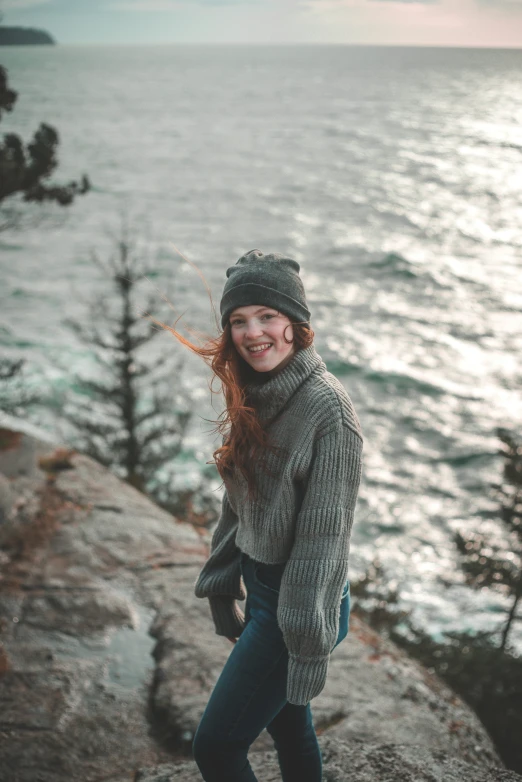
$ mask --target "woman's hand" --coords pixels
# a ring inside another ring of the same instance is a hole
[[[238,607],[238,613],[240,620],[240,621],[244,623],[245,617],[244,618],[244,614]],[[234,644],[237,643],[238,638],[236,637],[227,637],[230,642]]]

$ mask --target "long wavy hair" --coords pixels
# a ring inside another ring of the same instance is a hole
[[[240,356],[233,343],[230,324],[221,329],[209,288],[200,271],[195,267],[204,282],[214,314],[219,335],[215,337],[202,337],[205,341],[200,345],[195,344],[185,337],[173,326],[167,325],[147,314],[148,318],[173,335],[183,345],[202,358],[212,370],[212,377],[209,386],[212,393],[223,394],[226,407],[215,422],[214,433],[220,432],[224,443],[213,452],[213,459],[208,464],[214,463],[223,481],[232,475],[234,469],[238,469],[246,480],[250,497],[257,496],[258,490],[255,477],[254,465],[268,471],[266,464],[267,451],[279,450],[270,441],[266,430],[257,416],[255,408],[249,404],[246,389],[247,384],[259,381],[259,374]],[[293,331],[293,340],[287,340],[284,332],[284,339],[288,344],[295,343],[296,352],[313,344],[314,333],[308,321],[298,322],[290,318]],[[220,388],[216,391],[213,386],[217,378],[220,382]],[[187,327],[190,332],[201,335]]]

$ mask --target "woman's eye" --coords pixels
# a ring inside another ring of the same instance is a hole
[[[276,315],[272,313],[266,313],[260,317],[261,320],[266,319],[272,319],[277,316]],[[243,321],[239,319],[235,319],[237,320],[231,320],[230,323],[231,326],[242,325]]]

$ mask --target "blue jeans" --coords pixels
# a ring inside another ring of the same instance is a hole
[[[233,648],[212,692],[193,740],[193,755],[205,782],[257,782],[247,756],[249,748],[265,727],[274,740],[283,782],[322,782],[322,759],[312,719],[310,704],[300,706],[289,703],[286,698],[288,654],[277,620],[277,608],[280,584],[285,564],[269,565],[258,563],[242,552],[241,557],[241,570],[247,593],[245,608],[245,627]],[[349,625],[350,603],[349,580],[345,586],[341,600],[339,632],[334,648],[347,636]]]

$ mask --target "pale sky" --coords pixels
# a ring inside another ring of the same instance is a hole
[[[330,43],[459,46],[522,47],[522,0],[0,0],[4,24],[41,27],[51,33],[59,43],[69,44],[86,43]]]

